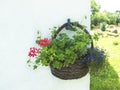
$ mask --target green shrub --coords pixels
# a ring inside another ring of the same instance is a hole
[[[106,29],[106,25],[108,25],[104,22],[100,24],[100,29],[103,31],[107,30]]]

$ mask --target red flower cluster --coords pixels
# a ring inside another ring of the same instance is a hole
[[[40,50],[41,49],[33,47],[31,48],[30,49],[30,50],[28,54],[29,57],[33,57],[37,56]]]
[[[30,57],[34,57],[38,55],[40,51],[40,49],[39,48],[31,47],[29,52],[28,55]],[[38,41],[38,45],[41,46],[45,47],[49,45],[50,44],[50,40],[47,38],[43,38],[45,39],[42,39]]]
[[[49,45],[50,43],[50,39],[46,38],[39,40],[38,43],[39,46],[44,46],[45,47]]]

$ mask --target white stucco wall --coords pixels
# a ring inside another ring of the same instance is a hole
[[[50,32],[49,28],[60,25],[66,22],[67,18],[70,18],[72,22],[73,21],[78,21],[82,24],[87,25],[89,31],[90,27],[90,0],[0,0],[0,90],[89,90],[89,85],[90,75],[88,74],[84,77],[80,79],[76,80],[72,80],[68,81],[60,80],[51,75],[49,68],[50,67],[39,67],[39,69],[34,71],[29,68],[26,64],[26,60],[28,59],[27,54],[30,47],[35,45],[34,42],[36,38],[36,34],[37,30],[41,31],[43,35],[43,37],[50,37]],[[85,21],[84,17],[86,16],[88,17]]]

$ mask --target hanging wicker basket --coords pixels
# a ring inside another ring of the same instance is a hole
[[[75,63],[68,66],[69,67],[64,67],[60,69],[53,68],[52,65],[50,65],[51,71],[52,74],[57,77],[61,79],[68,80],[72,79],[76,79],[80,78],[84,76],[88,73],[89,69],[87,64],[86,64],[81,61],[86,61],[83,59],[87,59],[85,57],[87,56],[82,57],[84,58],[80,58],[83,60],[76,60],[76,62]],[[59,29],[58,27],[57,33],[51,38],[56,38],[58,33],[63,29],[65,28],[68,29],[65,27],[70,27],[70,25],[73,26],[75,22],[70,22],[63,24]],[[84,27],[78,23],[77,23],[74,25],[82,30],[84,29]],[[91,38],[91,37],[88,31],[87,30],[83,30],[88,34],[89,34],[90,38]],[[93,47],[93,40],[91,43],[91,48],[90,49],[94,48]]]
[[[80,78],[84,76],[88,73],[89,70],[87,65],[83,63],[79,62],[81,60],[77,60],[77,62],[75,62],[75,63],[68,66],[69,67],[64,67],[60,69],[53,68],[51,65],[51,71],[53,75],[61,79],[67,80],[70,79],[75,79]]]

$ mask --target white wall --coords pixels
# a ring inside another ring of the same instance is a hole
[[[50,32],[49,28],[51,28],[54,26],[58,26],[66,22],[67,18],[69,18],[73,21],[78,21],[87,26],[89,31],[90,27],[90,0],[0,0],[0,90],[69,90],[89,90],[89,74],[85,77],[81,79],[77,80],[69,81],[63,81],[56,78],[51,75],[50,72],[49,67],[43,67],[41,66],[38,70],[34,71],[27,67],[26,62],[27,58],[28,59],[27,55],[29,48],[30,47],[35,45],[34,42],[36,38],[36,33],[38,29],[42,32],[43,36],[50,37]],[[84,16],[88,16],[86,20],[85,21]]]

